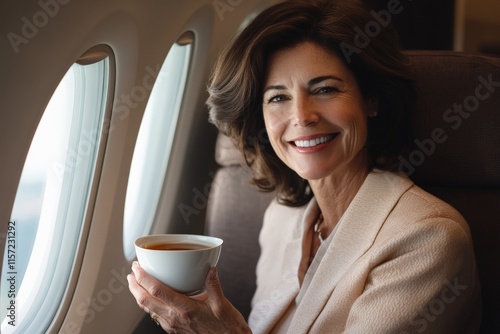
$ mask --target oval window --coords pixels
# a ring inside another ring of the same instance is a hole
[[[103,131],[103,122],[108,98],[109,76],[109,58],[101,56],[85,65],[73,64],[56,89],[45,110],[35,133],[27,156],[18,188],[9,227],[3,261],[1,283],[1,333],[40,333],[46,331],[62,303],[62,299],[67,289],[85,223],[91,210],[91,196]]]
[[[133,156],[127,189],[124,213],[124,225],[123,244],[125,257],[130,261],[135,257],[134,240],[143,235],[150,233],[154,220],[167,168],[182,100],[184,93],[191,55],[192,43],[192,34],[186,33],[170,49],[158,75],[151,92],[141,124]]]

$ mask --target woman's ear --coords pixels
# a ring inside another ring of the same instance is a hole
[[[379,107],[378,100],[374,98],[371,98],[367,99],[367,113],[368,117],[372,118],[377,116],[378,114]]]

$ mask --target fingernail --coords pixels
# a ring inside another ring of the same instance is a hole
[[[213,268],[210,268],[210,278],[213,280],[217,278],[216,271],[215,267],[211,267]]]

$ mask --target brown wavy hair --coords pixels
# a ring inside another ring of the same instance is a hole
[[[222,52],[213,70],[208,90],[209,119],[223,133],[233,139],[253,172],[253,182],[263,191],[277,191],[277,197],[284,205],[297,206],[307,203],[312,196],[307,181],[300,177],[280,160],[270,145],[265,128],[262,108],[263,88],[267,60],[272,53],[308,41],[315,43],[341,58],[354,75],[364,98],[374,98],[378,103],[378,116],[368,119],[368,137],[366,145],[370,162],[370,169],[397,170],[399,163],[398,157],[408,149],[412,139],[410,121],[415,99],[412,70],[408,60],[399,50],[398,36],[392,25],[379,22],[381,16],[352,0],[290,0],[272,6],[256,17]]]

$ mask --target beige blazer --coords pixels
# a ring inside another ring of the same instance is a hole
[[[392,173],[378,171],[370,173],[345,213],[307,290],[299,292],[298,272],[302,254],[303,237],[317,215],[318,209],[314,199],[304,208],[291,208],[273,202],[267,210],[259,240],[262,252],[257,267],[257,290],[253,298],[249,324],[255,334],[281,331],[276,326],[292,302],[297,304],[287,333],[322,333],[383,334],[430,333],[443,334],[476,333],[481,318],[480,290],[469,228],[462,216],[449,205],[422,190],[405,177]]]

